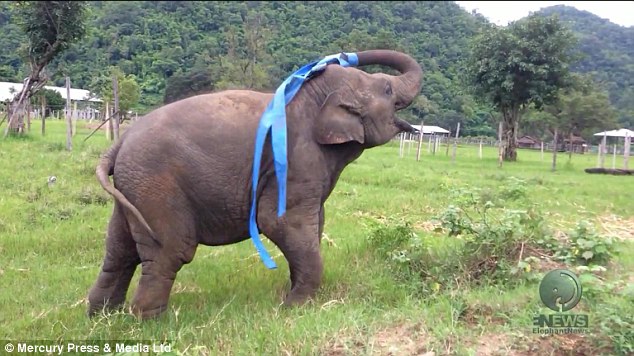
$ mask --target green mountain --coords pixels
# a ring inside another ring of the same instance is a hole
[[[49,67],[52,85],[64,86],[64,75],[70,75],[73,87],[89,89],[99,93],[109,82],[108,66],[116,66],[136,80],[141,89],[141,100],[136,109],[142,112],[189,95],[215,90],[239,87],[272,91],[293,71],[308,62],[327,54],[376,48],[385,48],[405,51],[417,59],[425,71],[422,93],[426,97],[417,101],[402,115],[411,122],[418,122],[423,114],[426,124],[440,125],[452,130],[461,122],[461,135],[495,135],[490,108],[480,106],[464,91],[458,78],[462,71],[460,63],[470,40],[487,21],[480,15],[468,13],[453,2],[369,2],[347,1],[334,2],[316,1],[307,2],[263,1],[229,2],[152,1],[100,2],[91,2],[87,36],[55,60]],[[565,7],[549,7],[543,13],[556,12],[582,36],[581,50],[588,55],[576,68],[580,71],[591,72],[609,88],[613,102],[620,110],[623,122],[632,126],[632,100],[634,35],[632,31],[607,22],[593,15]],[[0,80],[21,82],[26,75],[26,67],[18,53],[25,39],[12,20],[9,1],[0,4],[0,49]]]
[[[634,128],[634,27],[626,27],[618,25],[586,11],[582,11],[572,7],[560,5],[542,9],[539,13],[548,16],[555,14],[573,30],[579,39],[579,49],[583,56],[573,68],[577,72],[589,73],[609,91],[612,104],[618,109],[620,116],[619,121],[626,128]]]
[[[304,64],[324,55],[345,51],[356,51],[373,48],[397,49],[412,54],[423,66],[426,74],[423,92],[428,99],[409,111],[409,120],[418,121],[414,114],[415,110],[430,112],[425,121],[454,129],[458,121],[463,121],[463,132],[471,127],[474,134],[490,132],[489,126],[476,120],[486,120],[488,115],[480,113],[470,97],[461,94],[461,88],[455,79],[460,71],[458,64],[470,39],[486,20],[469,14],[453,2],[361,2],[353,1],[331,2],[286,2],[279,1],[215,2],[128,1],[124,2],[91,2],[88,36],[57,59],[50,67],[53,85],[64,85],[64,73],[70,75],[73,87],[97,89],[108,66],[116,65],[124,72],[135,77],[141,88],[141,111],[176,99],[184,91],[198,92],[237,86],[259,89],[274,90],[290,73]],[[0,45],[5,50],[0,56],[0,80],[24,78],[24,70],[16,51],[22,37],[11,21],[7,2],[0,5],[0,27],[5,35],[0,40]],[[473,118],[477,121],[471,125],[464,125]]]

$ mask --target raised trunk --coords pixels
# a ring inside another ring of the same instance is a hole
[[[396,77],[394,83],[394,90],[398,99],[395,105],[397,110],[407,107],[419,94],[422,81],[422,70],[419,64],[411,57],[405,54],[399,52],[388,50],[369,50],[357,53],[359,66],[374,65],[385,65],[397,70],[402,74]]]
[[[504,143],[504,154],[503,159],[506,161],[517,161],[517,141],[518,121],[519,111],[517,107],[512,107],[510,108],[506,108],[502,110],[503,117],[502,134],[502,139]]]

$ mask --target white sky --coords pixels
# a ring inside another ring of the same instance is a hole
[[[584,10],[622,26],[634,26],[634,1],[499,1],[456,1],[456,3],[470,12],[474,9],[494,23],[498,25],[507,25],[509,21],[514,21],[526,16],[532,11],[537,11],[542,8],[557,5],[565,5],[574,7],[580,10]]]

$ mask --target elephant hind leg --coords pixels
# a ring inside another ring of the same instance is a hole
[[[88,315],[92,317],[104,309],[108,311],[116,310],[124,304],[126,296],[131,280],[140,261],[139,255],[128,224],[119,204],[115,202],[114,209],[108,227],[105,246],[106,250],[101,269],[97,279],[90,291],[88,297],[89,302]]]
[[[166,210],[157,217],[153,217],[153,231],[161,242],[162,246],[157,245],[143,228],[134,224],[132,229],[139,253],[142,272],[136,292],[131,304],[131,312],[143,320],[157,317],[166,310],[175,279],[182,266],[191,262],[195,254],[197,243],[195,237],[195,225],[193,219],[185,213],[178,214],[173,211]],[[187,211],[187,209],[174,209],[178,211]]]

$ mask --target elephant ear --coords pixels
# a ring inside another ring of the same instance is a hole
[[[365,134],[361,117],[350,99],[350,94],[345,94],[339,91],[329,94],[320,111],[315,121],[314,131],[317,141],[321,144],[340,144],[353,141],[363,144]]]

